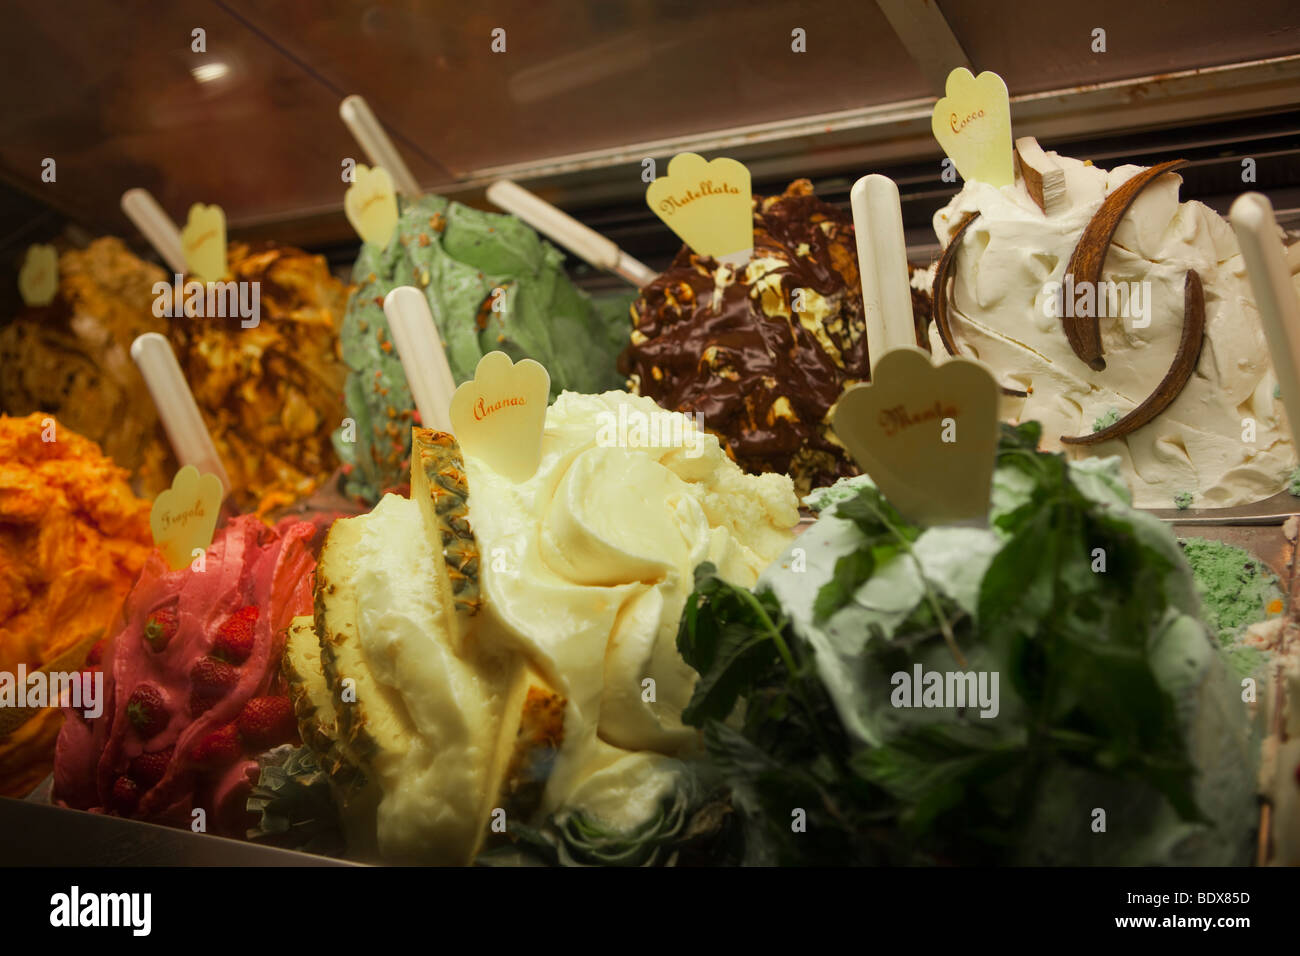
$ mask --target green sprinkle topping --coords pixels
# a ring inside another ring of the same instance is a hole
[[[1112,425],[1118,422],[1120,415],[1119,411],[1115,408],[1111,408],[1100,417],[1095,420],[1093,426],[1093,433],[1099,432]]]

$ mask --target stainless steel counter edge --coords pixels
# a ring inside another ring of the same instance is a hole
[[[356,866],[362,864],[98,814],[0,797],[0,866],[226,866],[293,867],[312,866]]]

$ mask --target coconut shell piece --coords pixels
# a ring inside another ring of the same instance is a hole
[[[1205,323],[1205,302],[1202,282],[1197,272],[1190,270],[1186,273],[1183,328],[1178,349],[1169,370],[1154,391],[1138,406],[1113,424],[1090,435],[1062,437],[1061,442],[1068,444],[1089,445],[1124,436],[1147,424],[1169,407],[1189,380],[1197,365],[1204,339]]]
[[[1085,228],[1067,265],[1066,275],[1072,275],[1075,287],[1090,284],[1095,288],[1101,278],[1103,266],[1115,231],[1132,203],[1146,186],[1164,174],[1187,165],[1187,160],[1178,159],[1161,163],[1143,170],[1116,189],[1107,197]],[[1067,315],[1062,318],[1065,334],[1076,356],[1096,372],[1106,368],[1100,337],[1100,328],[1097,317]]]
[[[972,212],[967,214],[952,233],[949,243],[940,257],[932,287],[932,308],[934,320],[938,329],[941,341],[949,355],[955,357],[959,355],[952,332],[949,313],[949,275],[957,256],[957,252],[964,234],[969,227],[979,216],[979,212]],[[1001,394],[1019,397],[1026,397],[1028,393],[1024,391],[1000,386]]]

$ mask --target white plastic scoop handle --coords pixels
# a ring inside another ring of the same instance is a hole
[[[884,175],[872,174],[859,179],[851,189],[851,206],[855,229],[864,306],[868,351],[872,368],[888,352],[896,348],[916,345],[908,266],[899,192],[896,184]]]
[[[121,198],[121,207],[127,216],[168,265],[174,273],[184,275],[187,271],[180,230],[149,192],[141,187],[125,191]]]
[[[1241,195],[1231,206],[1229,218],[1238,240],[1270,351],[1281,395],[1293,436],[1300,426],[1300,306],[1271,204],[1262,194],[1252,192]]]
[[[619,248],[613,241],[589,228],[540,197],[510,180],[502,179],[491,184],[486,191],[488,199],[502,209],[514,215],[593,266],[617,274],[639,288],[651,282],[658,274]]]
[[[384,311],[389,322],[394,345],[397,350],[411,393],[424,425],[440,431],[451,432],[450,405],[456,387],[443,346],[424,294],[418,288],[403,286],[389,291],[384,301]]]
[[[146,383],[180,466],[194,465],[200,473],[211,473],[219,478],[223,487],[223,497],[231,492],[231,483],[168,340],[160,334],[152,332],[140,335],[133,342],[130,352]]]
[[[389,173],[397,190],[409,199],[419,199],[421,192],[418,183],[366,101],[362,96],[354,94],[347,97],[340,103],[340,117],[370,160],[372,165],[381,167]]]

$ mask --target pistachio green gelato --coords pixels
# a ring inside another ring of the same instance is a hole
[[[1269,616],[1269,605],[1282,600],[1282,593],[1275,575],[1260,561],[1244,549],[1218,541],[1198,538],[1188,538],[1180,540],[1184,555],[1191,567],[1202,603],[1202,616],[1223,647],[1229,647],[1242,636],[1249,625],[1265,620]]]
[[[1265,652],[1241,643],[1248,627],[1280,613],[1283,603],[1283,592],[1275,575],[1261,562],[1246,550],[1219,541],[1197,538],[1179,539],[1193,573],[1202,605],[1202,615],[1212,634],[1216,635],[1233,672],[1240,677],[1254,675],[1266,660]]]
[[[335,447],[348,470],[348,491],[374,501],[386,489],[401,485],[407,473],[414,405],[382,306],[384,296],[395,287],[408,284],[424,290],[457,384],[473,377],[478,360],[488,351],[503,350],[515,360],[532,357],[546,367],[550,375],[553,400],[562,389],[595,394],[622,384],[614,363],[631,330],[627,308],[634,294],[630,289],[623,301],[603,301],[599,307],[572,284],[563,270],[563,254],[515,217],[480,211],[432,194],[403,205],[395,234],[386,247],[364,244],[353,271],[354,291],[341,330],[342,356],[350,371],[344,393],[356,434],[342,427],[333,435]]]

